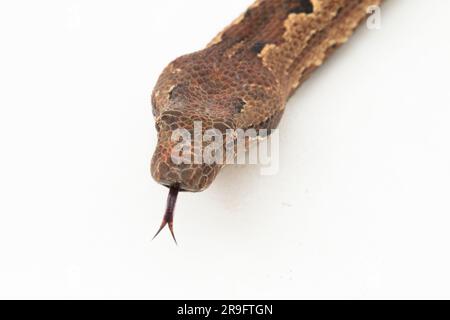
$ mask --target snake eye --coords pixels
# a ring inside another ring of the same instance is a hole
[[[181,83],[177,84],[172,87],[171,88],[168,94],[169,96],[169,100],[173,100],[187,95],[189,91],[188,85],[185,83]]]

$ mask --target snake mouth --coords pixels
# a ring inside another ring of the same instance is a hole
[[[188,192],[190,191],[183,188],[178,184],[172,184],[166,183],[162,183],[161,185],[169,189],[169,190],[172,189],[177,189],[179,193],[180,192]]]

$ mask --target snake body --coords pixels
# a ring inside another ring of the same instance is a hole
[[[171,160],[171,150],[174,143],[171,139],[172,132],[180,127],[193,132],[195,121],[202,121],[203,130],[214,128],[224,132],[228,129],[274,129],[279,124],[289,98],[317,67],[321,66],[326,59],[334,50],[347,41],[355,29],[366,17],[370,6],[379,5],[382,0],[257,0],[246,11],[213,39],[205,49],[178,58],[167,66],[160,76],[152,95],[152,105],[158,133],[158,144],[151,163],[151,172],[154,179],[161,184],[178,190],[196,192],[205,190],[213,182],[223,165],[215,164],[174,164]],[[174,211],[167,209],[165,221],[171,223],[171,215]],[[192,145],[192,155],[196,151]]]

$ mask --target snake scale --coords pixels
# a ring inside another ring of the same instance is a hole
[[[200,51],[177,58],[166,67],[160,76],[152,94],[152,108],[158,134],[158,142],[151,164],[151,174],[156,181],[170,189],[166,212],[161,226],[157,234],[168,224],[173,237],[173,214],[178,191],[200,192],[204,190],[213,182],[223,165],[219,164],[191,163],[174,164],[171,158],[171,151],[174,143],[171,139],[173,131],[181,127],[193,133],[195,121],[202,121],[203,130],[214,128],[224,133],[226,129],[275,129],[280,122],[288,99],[313,71],[320,66],[335,49],[346,42],[356,28],[367,17],[369,6],[380,5],[382,0],[258,0],[212,40],[206,48]],[[196,151],[192,144],[192,155]]]

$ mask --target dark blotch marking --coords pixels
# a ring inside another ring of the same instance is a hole
[[[314,10],[313,4],[312,4],[311,0],[296,0],[296,7],[293,8],[289,10],[289,14],[292,13],[298,14],[301,13],[309,14],[313,12]],[[289,2],[293,2],[292,0],[288,0]]]
[[[265,42],[260,41],[256,42],[251,48],[251,51],[256,54],[259,54],[263,49],[267,43]]]

